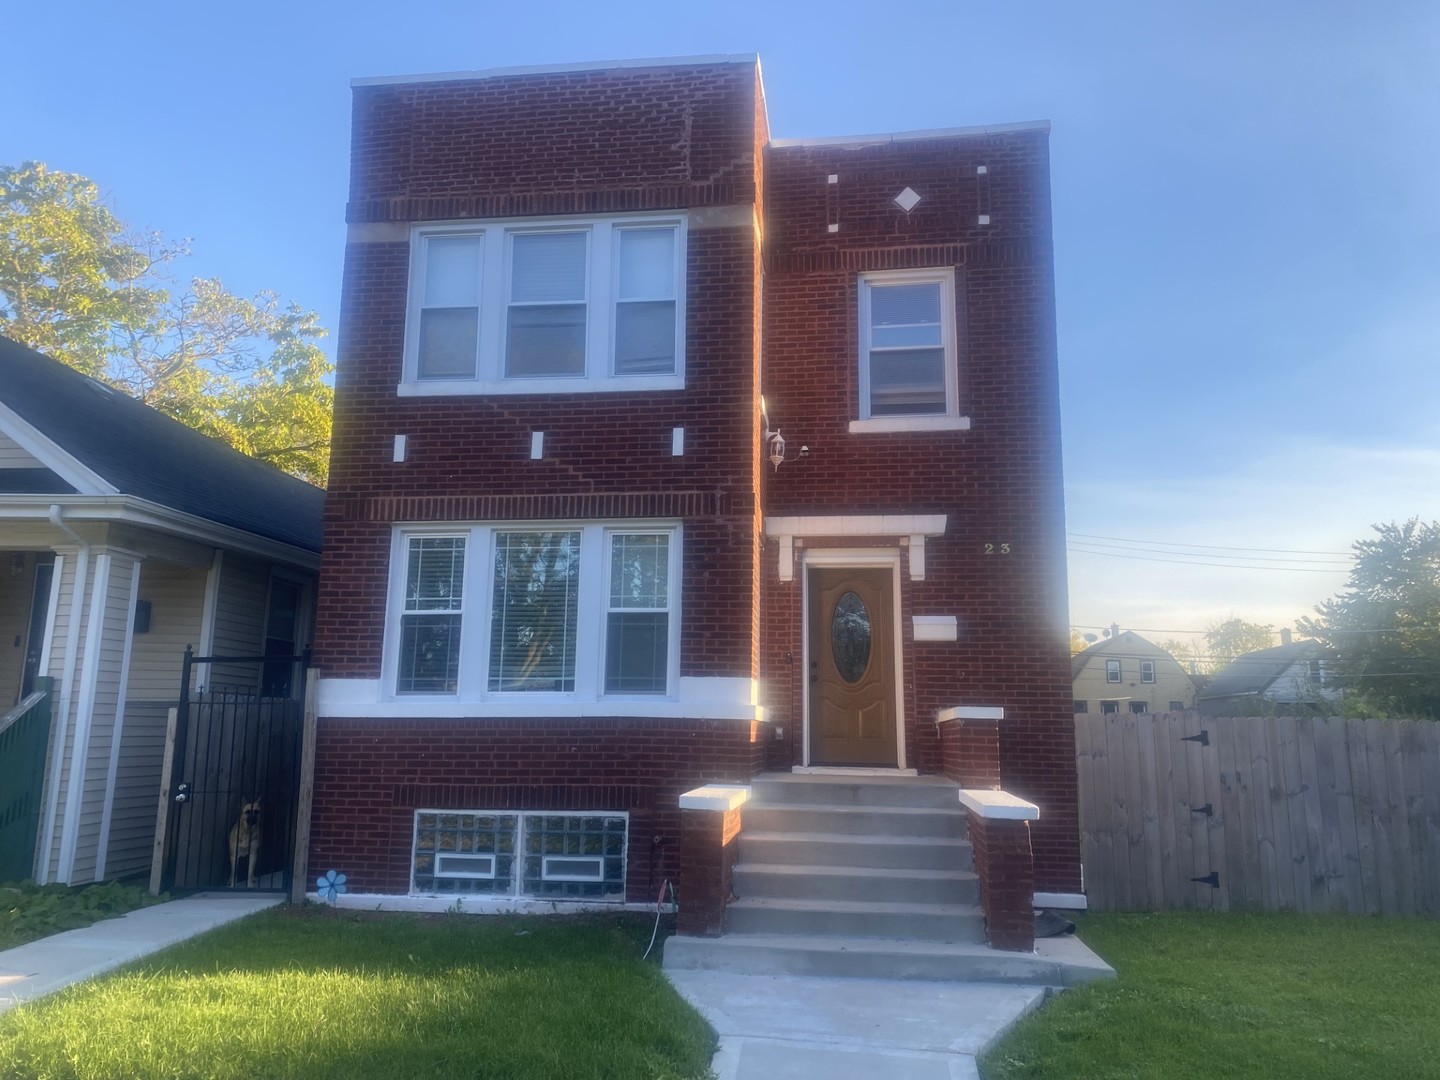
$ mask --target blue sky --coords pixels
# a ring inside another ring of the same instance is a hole
[[[1376,521],[1440,515],[1440,349],[1440,4],[1415,0],[1362,5],[1321,0],[1173,5],[1150,2],[989,4],[903,0],[896,4],[734,2],[724,5],[436,2],[101,4],[27,5],[7,13],[9,107],[0,128],[0,162],[34,159],[95,178],[125,221],[195,241],[186,273],[219,277],[239,293],[270,287],[338,322],[351,77],[649,56],[759,52],[774,136],[801,137],[1050,118],[1069,530],[1072,623],[1190,631],[1231,614],[1286,626],[1344,584],[1334,556],[1296,553],[1344,551]]]

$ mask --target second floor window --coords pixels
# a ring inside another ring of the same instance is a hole
[[[672,217],[503,223],[421,227],[414,231],[402,394],[479,394],[680,388],[683,384],[684,221]]]
[[[1141,683],[1155,683],[1156,679],[1155,661],[1151,660],[1142,660],[1140,663]]]
[[[860,383],[860,418],[903,428],[958,416],[955,276],[950,268],[924,270],[875,272],[861,276],[859,297]]]
[[[1121,661],[1117,659],[1106,659],[1106,683],[1119,683],[1122,681],[1121,670]]]

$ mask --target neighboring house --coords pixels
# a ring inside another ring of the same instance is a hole
[[[0,793],[0,825],[36,831],[34,874],[36,881],[81,884],[150,870],[168,710],[178,702],[184,648],[193,644],[199,654],[290,656],[309,644],[324,492],[234,451],[41,354],[0,337],[0,717],[34,690],[39,677],[53,678],[51,738],[44,775],[23,790]],[[264,668],[257,666],[203,672],[205,681],[258,687]],[[0,867],[0,878],[27,876],[31,866]]]
[[[1196,684],[1171,654],[1133,631],[1116,630],[1109,637],[1072,656],[1073,708],[1074,713],[1149,713],[1185,711],[1195,706]]]
[[[1330,684],[1329,666],[1334,658],[1321,643],[1311,640],[1287,641],[1279,646],[1242,655],[1216,674],[1197,697],[1197,709],[1205,716],[1246,716],[1271,714],[1324,712],[1341,700],[1342,690]]]
[[[682,870],[680,793],[709,782],[747,783],[763,769],[852,768],[896,776],[966,772],[956,716],[1003,714],[994,764],[1004,789],[1039,805],[1033,836],[1035,886],[1057,903],[1082,904],[1069,672],[1046,123],[812,140],[771,140],[755,57],[720,57],[361,80],[355,82],[347,249],[336,384],[336,418],[316,647],[321,678],[310,867],[341,871],[366,904],[404,895],[648,902]]]

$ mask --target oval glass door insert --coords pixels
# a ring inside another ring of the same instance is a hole
[[[841,677],[848,683],[856,683],[863,675],[868,665],[871,643],[871,619],[865,603],[854,591],[847,591],[837,601],[832,619],[831,637],[834,662]]]

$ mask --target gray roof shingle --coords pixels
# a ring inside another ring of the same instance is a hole
[[[315,553],[320,549],[324,491],[249,457],[170,418],[132,398],[16,342],[0,336],[0,401],[81,463],[125,494]]]

